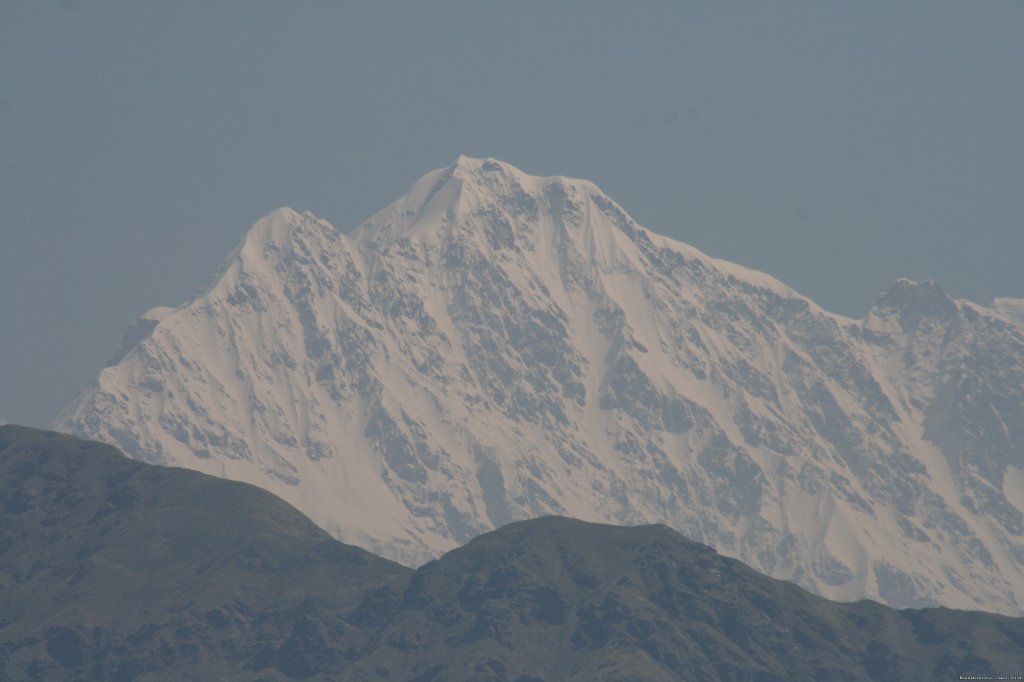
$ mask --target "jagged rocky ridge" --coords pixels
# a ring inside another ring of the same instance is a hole
[[[126,459],[110,446],[9,425],[0,429],[0,676],[13,680],[352,680],[587,680],[892,680],[953,679],[960,675],[994,675],[1018,670],[1024,641],[1024,619],[943,609],[898,612],[874,603],[839,604],[816,597],[791,584],[769,579],[663,526],[623,528],[550,517],[512,524],[483,536],[414,571],[335,541],[282,501],[257,488],[184,470],[151,466]]]
[[[157,310],[147,334],[62,412],[53,427],[118,445],[132,457],[254,483],[288,500],[336,537],[412,565],[509,521],[551,514],[624,524],[661,522],[769,573],[835,599],[874,598],[894,606],[942,605],[1020,614],[1024,605],[1024,334],[1001,313],[949,297],[934,283],[895,282],[862,321],[831,314],[767,275],[716,259],[642,228],[593,184],[576,179],[532,177],[496,160],[464,159],[426,175],[401,199],[347,235],[308,213],[279,209],[253,226],[208,289],[173,311]]]

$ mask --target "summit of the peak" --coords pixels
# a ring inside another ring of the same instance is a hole
[[[418,214],[438,212],[442,214],[459,203],[466,185],[473,187],[478,194],[494,194],[529,181],[531,177],[511,165],[492,158],[482,159],[459,155],[451,165],[430,171],[416,180],[401,202]]]
[[[450,165],[430,171],[416,180],[404,198],[406,206],[425,206],[440,197],[456,201],[464,187],[471,187],[477,195],[534,194],[542,192],[551,185],[576,186],[588,194],[604,194],[592,181],[558,175],[550,176],[530,174],[505,161],[491,157],[481,158],[459,155]],[[451,191],[443,191],[447,186]]]
[[[461,155],[456,158],[453,164],[446,168],[443,175],[444,183],[453,181],[467,183],[473,186],[482,188],[486,187],[488,192],[500,192],[502,187],[513,187],[548,182],[549,178],[537,177],[524,172],[511,164],[492,157],[482,158],[477,158]]]
[[[615,239],[607,228],[632,220],[591,181],[560,176],[531,175],[508,163],[492,157],[481,158],[459,155],[450,165],[432,170],[418,178],[403,197],[356,228],[349,234],[357,243],[382,245],[400,237],[436,238],[447,241],[455,233],[482,233],[488,230],[520,232],[534,230],[544,231],[562,220],[563,211],[576,212],[578,219],[587,222],[586,234],[607,234],[597,241],[609,248]],[[605,217],[591,222],[584,208],[591,200],[601,207],[592,215]]]
[[[482,158],[475,158],[460,154],[450,168],[453,170],[459,170],[475,172],[478,171],[493,172],[502,171],[512,171],[518,173],[523,173],[507,163],[492,157]]]

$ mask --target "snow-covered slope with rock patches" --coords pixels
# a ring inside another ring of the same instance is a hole
[[[1024,299],[1002,298],[995,298],[991,303],[990,307],[1020,328],[1024,329]]]
[[[1020,614],[1024,611],[1024,334],[988,308],[951,299],[932,283],[895,282],[863,321],[832,315],[778,281],[645,230],[589,181],[529,176],[497,160],[459,159],[452,167],[428,173],[405,196],[348,235],[311,215],[282,208],[255,224],[210,288],[176,310],[151,313],[108,368],[55,422],[54,428],[113,443],[134,457],[255,483],[286,499],[341,539],[413,565],[508,521],[552,513],[622,524],[662,522],[774,576],[787,578],[833,599],[871,597],[896,606],[935,604]]]

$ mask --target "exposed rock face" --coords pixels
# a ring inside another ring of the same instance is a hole
[[[832,599],[871,597],[896,606],[942,605],[1024,613],[1024,336],[1005,316],[968,302],[951,300],[937,285],[899,280],[860,322],[832,314],[767,275],[708,257],[696,249],[648,232],[589,181],[528,176],[502,162],[461,158],[453,166],[424,175],[405,196],[348,235],[311,215],[281,209],[255,224],[208,290],[166,315],[60,415],[54,427],[115,444],[134,457],[255,483],[285,498],[338,538],[413,565],[508,521],[555,513],[620,524],[662,522],[776,577],[788,578]]]

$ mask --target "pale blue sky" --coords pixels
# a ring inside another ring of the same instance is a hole
[[[347,230],[402,194],[417,177],[462,155],[498,157],[533,173],[591,178],[643,224],[718,256],[769,272],[836,312],[860,317],[894,277],[935,278],[953,295],[986,303],[995,295],[1024,297],[1024,3],[1018,2],[336,2],[168,2],[5,0],[0,12],[0,420],[43,426],[101,369],[130,323],[149,306],[179,304],[198,289],[253,221],[281,204],[312,211]]]

